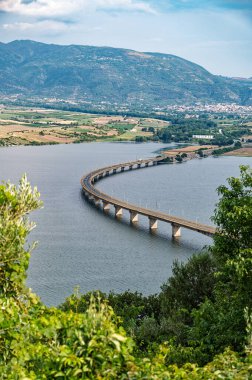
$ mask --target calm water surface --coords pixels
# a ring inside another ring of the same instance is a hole
[[[31,183],[38,186],[44,205],[42,210],[34,212],[30,217],[37,222],[37,228],[31,233],[31,240],[39,240],[39,246],[32,254],[27,283],[48,305],[61,303],[65,297],[71,294],[75,286],[79,285],[82,292],[97,289],[107,292],[111,290],[119,292],[129,289],[147,294],[158,292],[171,273],[171,266],[174,260],[187,260],[192,253],[211,243],[211,239],[193,232],[182,230],[182,237],[177,241],[172,240],[170,224],[160,223],[156,234],[149,234],[147,219],[142,216],[137,227],[130,226],[128,213],[126,211],[121,222],[115,220],[112,212],[106,215],[86,202],[82,196],[79,182],[82,175],[93,169],[109,164],[148,157],[166,145],[160,144],[100,143],[52,146],[0,148],[0,179],[16,181],[26,172]],[[239,164],[252,164],[252,158],[222,157],[190,161],[184,164],[172,165],[164,165],[128,172],[107,178],[99,182],[97,186],[104,191],[130,202],[138,204],[204,223],[211,224],[209,219],[213,212],[217,197],[215,190],[218,185],[224,183],[226,178],[239,173]]]

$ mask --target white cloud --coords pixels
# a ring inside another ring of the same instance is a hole
[[[251,63],[252,59],[251,38],[251,24],[244,13],[233,10],[207,9],[194,11],[188,10],[177,12],[161,12],[153,16],[152,8],[146,7],[147,0],[41,0],[34,1],[22,0],[27,4],[22,4],[21,0],[0,0],[0,10],[9,10],[9,13],[0,14],[0,38],[4,43],[17,39],[30,39],[48,43],[63,44],[73,44],[120,47],[142,51],[153,51],[174,54],[198,63],[213,73],[225,75],[251,77]],[[148,0],[153,6],[158,8],[158,1]],[[124,10],[118,18],[116,9]],[[70,23],[66,22],[67,18],[73,21]],[[104,9],[108,12],[99,11]]]
[[[149,13],[156,13],[151,6],[142,1],[126,0],[55,0],[35,0],[28,2],[24,2],[21,0],[0,0],[0,11],[19,14],[27,16],[38,17],[64,17],[79,12],[84,11],[101,9],[106,10],[113,9],[131,11],[137,11]]]
[[[44,21],[40,21],[35,23],[23,22],[19,22],[4,24],[2,26],[3,29],[7,31],[22,32],[31,32],[36,31],[36,33],[44,32],[59,33],[66,31],[69,27],[65,23],[56,21],[46,20]]]

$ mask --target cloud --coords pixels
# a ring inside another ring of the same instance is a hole
[[[252,4],[252,0],[209,0],[203,1],[189,0],[185,1],[179,0],[36,0],[0,0],[0,38],[2,42],[7,42],[17,39],[30,39],[48,43],[89,45],[121,47],[143,51],[157,51],[177,55],[198,63],[213,73],[225,75],[251,77],[251,62],[252,58],[251,39],[251,24],[249,8]],[[159,11],[155,16],[153,9]]]
[[[45,32],[44,34],[49,34],[47,33],[54,34],[59,34],[65,31],[69,28],[69,26],[62,22],[60,22],[52,20],[46,20],[34,23],[24,22],[19,22],[3,24],[2,28],[7,31],[22,32],[34,32],[38,33]]]
[[[127,0],[0,0],[0,11],[10,13],[14,13],[26,16],[45,18],[52,18],[69,16],[69,15],[84,11],[106,10],[114,10],[135,11],[149,13],[155,13],[154,9],[150,5],[143,1]]]

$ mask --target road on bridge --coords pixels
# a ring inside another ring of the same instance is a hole
[[[83,191],[86,197],[98,204],[102,201],[104,210],[108,210],[110,205],[114,206],[116,211],[116,215],[121,215],[123,209],[129,211],[131,216],[131,222],[137,222],[139,214],[148,217],[150,222],[150,228],[153,229],[157,228],[157,221],[161,221],[172,224],[173,229],[173,236],[176,237],[180,236],[180,229],[181,227],[189,229],[212,237],[216,232],[216,228],[211,226],[206,225],[161,212],[145,208],[132,204],[126,202],[111,196],[100,191],[95,187],[95,183],[100,179],[113,174],[120,173],[117,171],[123,172],[126,168],[129,170],[138,169],[152,165],[156,165],[165,158],[161,156],[157,156],[157,157],[117,164],[98,169],[89,173],[81,179],[81,183]]]

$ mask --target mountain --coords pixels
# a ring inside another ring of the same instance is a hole
[[[252,81],[233,78],[227,78],[213,75],[199,65],[173,55],[147,52],[143,53],[131,50],[106,47],[80,46],[74,45],[66,46],[38,43],[39,42],[21,40],[8,43],[0,43],[0,95],[19,95],[25,98],[51,98],[63,99],[76,102],[99,103],[125,105],[136,108],[145,105],[152,107],[163,106],[170,104],[191,104],[198,102],[217,103],[221,102],[252,105]]]

